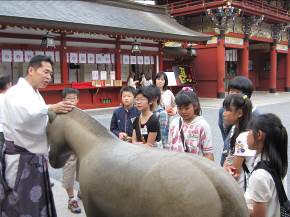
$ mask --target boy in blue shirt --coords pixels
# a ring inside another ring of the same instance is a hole
[[[131,87],[123,87],[120,92],[121,96],[121,98],[122,106],[116,109],[113,114],[111,121],[110,127],[110,131],[114,133],[119,139],[131,142],[131,139],[133,131],[133,125],[132,125],[135,118],[139,115],[139,111],[134,106],[134,96],[136,92],[135,88]]]

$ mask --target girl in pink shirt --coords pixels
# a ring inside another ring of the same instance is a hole
[[[184,87],[175,97],[175,101],[177,105],[177,110],[180,117],[173,119],[170,125],[169,134],[169,148],[174,151],[183,152],[187,152],[198,155],[203,156],[211,160],[214,160],[211,131],[209,125],[205,119],[200,115],[201,111],[199,100],[196,94],[192,89],[188,87]]]

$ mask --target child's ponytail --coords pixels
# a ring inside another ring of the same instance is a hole
[[[283,125],[280,126],[281,138],[280,145],[281,153],[282,169],[281,173],[283,178],[286,176],[288,168],[288,136],[286,129]]]

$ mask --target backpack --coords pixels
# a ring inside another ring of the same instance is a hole
[[[290,217],[290,203],[285,192],[284,186],[283,186],[281,178],[278,175],[275,170],[271,168],[271,165],[269,161],[261,161],[254,167],[253,171],[259,169],[263,169],[270,173],[274,181],[277,192],[278,198],[279,198],[280,208],[281,217]]]

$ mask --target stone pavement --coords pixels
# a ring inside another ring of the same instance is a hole
[[[80,202],[82,208],[82,214],[72,214],[67,208],[67,196],[65,191],[62,187],[60,182],[56,180],[53,180],[55,184],[53,190],[57,211],[59,217],[74,217],[72,216],[81,217],[86,217],[81,201]],[[252,95],[252,100],[255,106],[262,107],[268,105],[272,105],[282,103],[290,102],[290,93],[283,92],[279,92],[274,94],[271,94],[267,92],[254,92],[253,97]],[[200,101],[202,108],[217,109],[222,105],[223,99],[201,98],[200,97]],[[112,113],[115,108],[105,108],[107,109],[102,109],[86,110],[90,115],[94,115],[94,117],[106,118],[110,118]]]

